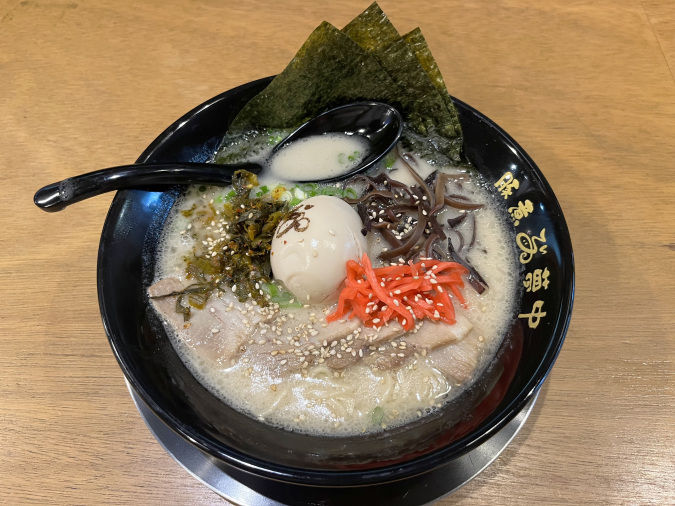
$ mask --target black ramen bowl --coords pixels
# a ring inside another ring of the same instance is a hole
[[[512,219],[521,272],[521,294],[512,323],[492,363],[472,388],[439,410],[406,425],[376,433],[347,437],[320,437],[274,428],[237,411],[215,397],[193,377],[173,348],[157,316],[149,306],[146,290],[152,281],[159,237],[165,220],[181,189],[159,192],[134,190],[120,191],[113,200],[102,232],[98,260],[98,293],[103,322],[114,353],[128,381],[153,412],[181,437],[231,467],[264,478],[298,484],[337,487],[380,484],[425,473],[461,456],[489,439],[512,419],[536,393],[550,371],[561,348],[571,315],[574,289],[574,271],[571,241],[562,212],[553,192],[538,168],[517,143],[486,117],[460,101],[455,100],[465,135],[465,154],[497,194]],[[200,105],[174,123],[147,148],[137,162],[205,161],[213,154],[230,123],[244,104],[267,86],[272,78],[266,78],[232,89]]]

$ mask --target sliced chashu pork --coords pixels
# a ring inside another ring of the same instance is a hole
[[[467,318],[458,314],[456,318],[456,324],[451,326],[425,321],[424,325],[414,334],[407,339],[408,343],[418,349],[429,353],[429,359],[432,365],[449,377],[460,383],[466,380],[477,366],[480,354],[479,341],[479,332]]]
[[[242,314],[247,308],[230,293],[225,293],[220,297],[210,297],[204,310],[192,309],[190,321],[185,322],[182,314],[175,312],[176,297],[168,297],[157,299],[150,299],[153,305],[163,319],[174,326],[181,341],[207,360],[219,366],[229,366],[232,360],[242,351],[242,347],[250,338],[256,324],[262,319],[259,314],[249,312]],[[149,297],[159,296],[183,290],[188,285],[177,278],[165,278],[148,288]],[[228,312],[229,303],[234,304]]]
[[[446,377],[454,379],[457,383],[461,383],[467,380],[471,375],[477,366],[479,361],[482,349],[482,344],[479,339],[479,332],[471,332],[466,338],[457,343],[435,350],[429,355],[429,359],[433,366],[442,372]]]
[[[467,318],[461,315],[456,315],[456,324],[452,325],[428,320],[424,320],[421,325],[416,331],[405,336],[401,341],[397,342],[397,346],[381,346],[366,358],[366,362],[375,366],[379,369],[389,369],[400,366],[409,356],[416,352],[426,353],[462,340],[472,331],[473,325]],[[403,329],[396,321],[389,324],[391,334],[397,337],[403,334]],[[403,347],[399,343],[406,343]]]
[[[285,331],[280,337],[269,330],[269,326],[280,323],[279,316],[269,317],[260,315],[257,308],[247,307],[226,291],[221,297],[211,297],[204,310],[193,309],[190,321],[184,322],[183,315],[175,311],[176,297],[152,299],[152,303],[162,317],[178,330],[178,337],[202,357],[222,367],[231,365],[233,359],[242,358],[255,370],[264,370],[276,377],[286,371],[297,371],[320,362],[335,370],[341,370],[362,360],[380,369],[388,369],[400,366],[415,351],[429,352],[462,340],[473,328],[469,320],[458,314],[455,326],[426,320],[416,333],[405,336],[406,347],[394,346],[389,343],[406,333],[395,321],[377,331],[363,327],[361,321],[355,318],[332,323],[324,327],[315,323],[308,331],[293,332],[294,336],[302,332],[302,338],[289,343]],[[457,379],[468,369],[473,370],[470,347],[456,349],[450,354],[434,352],[434,360],[438,361],[439,368]],[[165,278],[147,289],[150,296],[158,296],[182,290],[189,284],[176,278]],[[267,333],[254,332],[261,321],[266,321],[268,325]],[[300,323],[294,320],[289,320],[281,325],[285,330]]]
[[[260,314],[257,307],[247,307],[228,291],[220,297],[210,297],[204,310],[192,309],[190,321],[185,322],[182,314],[175,311],[176,296],[155,299],[151,299],[152,304],[164,320],[172,324],[182,342],[191,348],[205,359],[221,367],[231,365],[234,358],[247,359],[253,369],[265,369],[276,375],[283,371],[300,369],[307,360],[310,365],[318,361],[318,357],[311,353],[321,348],[324,341],[329,348],[331,343],[337,341],[340,350],[340,341],[354,340],[354,334],[363,324],[358,318],[330,324],[325,327],[315,324],[311,330],[303,332],[303,338],[299,339],[300,347],[288,342],[286,328],[298,325],[297,320],[291,319],[282,324],[278,314],[271,318]],[[162,296],[185,289],[190,283],[174,278],[164,278],[147,289],[150,297]],[[342,357],[337,357],[338,353],[325,357],[324,362],[333,368],[340,369],[350,365],[347,361],[351,354],[338,352]],[[275,323],[284,328],[284,333],[279,337],[268,329]],[[265,334],[261,334],[260,321],[266,321],[269,325]],[[364,341],[360,340],[353,347],[358,350]],[[302,354],[294,353],[297,348]]]
[[[358,338],[354,339],[351,345],[345,346],[346,350],[342,350],[342,346],[337,346],[335,355],[331,355],[326,361],[327,366],[337,370],[342,370],[362,360],[367,359],[372,354],[370,348],[374,346],[379,346],[383,343],[389,342],[404,334],[405,332],[401,325],[394,321],[388,325],[381,327],[379,331],[369,328],[363,328]],[[357,321],[361,325],[363,324],[357,317],[351,321]]]
[[[269,331],[264,334],[257,336],[254,344],[248,346],[242,358],[247,359],[254,370],[263,370],[274,376],[280,376],[283,372],[299,370],[319,363],[319,359],[323,358],[322,363],[334,368],[337,359],[336,354],[322,357],[321,349],[331,349],[335,348],[339,349],[341,340],[353,339],[354,333],[362,326],[362,322],[356,318],[342,323],[337,322],[329,324],[325,327],[316,324],[312,325],[312,329],[301,329],[295,332],[295,328],[300,322],[290,320],[281,325],[284,330],[291,326],[293,333],[289,335],[286,331],[279,336]],[[272,326],[279,323],[279,317],[269,322]],[[288,341],[290,336],[299,336],[297,340]],[[337,345],[331,348],[331,342],[337,342]]]
[[[470,333],[474,326],[468,319],[460,314],[456,314],[456,323],[453,325],[425,320],[417,332],[406,337],[407,344],[419,350],[425,350],[428,352],[461,341]]]
[[[305,331],[301,338],[294,342],[288,342],[287,336],[271,336],[276,342],[269,339],[261,346],[252,346],[246,351],[250,358],[250,363],[260,365],[268,371],[278,374],[283,371],[303,369],[313,365],[323,364],[338,372],[364,359],[370,352],[369,348],[401,336],[405,332],[401,326],[395,322],[387,327],[382,327],[379,332],[363,327],[362,321],[357,318],[338,321],[324,326],[313,325],[314,335]],[[280,339],[283,344],[277,344]]]

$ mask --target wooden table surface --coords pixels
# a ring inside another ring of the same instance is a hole
[[[423,2],[384,0],[380,3],[401,32],[422,27],[452,93],[494,119],[522,145],[546,174],[565,212],[575,249],[577,286],[574,314],[564,347],[526,426],[506,451],[487,471],[454,495],[441,501],[443,505],[487,504],[675,504],[675,6],[672,0],[428,0]],[[0,0],[0,173],[4,183],[0,213],[0,504],[220,505],[224,502],[180,468],[158,445],[135,410],[103,330],[98,310],[95,279],[98,238],[112,195],[99,197],[57,214],[45,214],[32,205],[32,194],[42,185],[97,168],[132,162],[167,125],[197,104],[235,85],[280,72],[314,27],[325,19],[340,27],[366,7],[368,1],[320,2],[310,0],[264,1]]]

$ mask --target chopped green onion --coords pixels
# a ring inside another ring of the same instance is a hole
[[[298,188],[304,192],[309,192],[314,191],[318,188],[318,184],[314,183],[305,183],[307,184],[297,185],[297,189]]]
[[[374,408],[372,415],[372,419],[373,423],[377,424],[381,423],[384,417],[384,410],[379,406],[378,406]]]
[[[275,283],[261,283],[261,289],[270,297],[269,302],[278,304],[282,309],[293,307],[298,308],[304,306],[300,301],[296,300],[292,293],[285,290]]]
[[[270,135],[268,139],[268,144],[272,146],[273,146],[279,143],[284,138],[283,136],[279,134],[274,134],[276,135]]]
[[[384,164],[386,168],[390,169],[394,165],[396,158],[397,157],[391,152],[385,157],[384,162]]]
[[[321,188],[320,194],[322,195],[333,196],[341,196],[343,195],[343,191],[339,188],[337,188],[333,186],[323,186],[325,187]]]

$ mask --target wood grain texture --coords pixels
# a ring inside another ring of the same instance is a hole
[[[672,0],[465,0],[429,0],[425,2],[382,0],[381,5],[402,32],[421,26],[443,72],[450,92],[488,115],[516,138],[542,169],[559,198],[571,231],[577,265],[576,303],[568,338],[528,423],[507,451],[483,474],[452,497],[442,500],[442,505],[583,504],[675,504],[675,168],[675,11]],[[105,336],[97,307],[95,275],[98,238],[111,197],[100,197],[58,214],[42,214],[31,203],[32,193],[44,184],[96,168],[132,162],[167,125],[197,104],[235,85],[279,72],[315,26],[325,19],[340,27],[367,6],[365,2],[263,1],[0,0],[0,171],[4,184],[0,217],[0,433],[0,503],[9,505],[142,504],[221,505],[223,501],[188,475],[155,442],[135,410]]]

